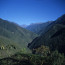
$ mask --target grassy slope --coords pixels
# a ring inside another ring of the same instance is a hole
[[[8,52],[10,51],[10,54],[12,54],[16,52],[21,50],[21,52],[26,52],[26,53],[29,53],[31,51],[27,48],[28,43],[30,43],[37,35],[25,29],[20,27],[21,27],[14,23],[11,23],[11,22],[5,20],[0,19],[0,47],[2,47],[2,44],[5,47],[5,50],[3,49],[3,50],[0,50],[0,51],[5,51],[6,52],[8,50],[9,50]],[[15,50],[14,48],[11,50],[8,48],[11,47],[13,45],[16,48]],[[3,52],[2,53],[0,53],[2,55]],[[8,45],[10,45],[8,46]],[[6,49],[8,49],[6,50]],[[7,48],[6,48],[7,47]],[[6,53],[7,54],[7,53]],[[4,56],[5,56],[5,55]]]

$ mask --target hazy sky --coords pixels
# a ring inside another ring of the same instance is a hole
[[[0,18],[14,22],[20,25],[25,24],[27,24],[39,22],[46,22],[51,20],[55,20],[60,16],[64,14],[65,14],[65,0],[0,0]]]

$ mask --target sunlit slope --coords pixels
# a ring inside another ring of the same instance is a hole
[[[21,50],[21,52],[28,52],[31,51],[27,48],[28,43],[30,43],[34,38],[37,37],[37,35],[23,28],[20,27],[20,26],[14,23],[11,23],[11,22],[2,19],[0,19],[0,46],[2,46],[3,45],[5,48],[4,48],[3,50],[0,50],[0,51],[3,51],[4,49],[6,49],[10,51],[8,46],[14,46],[16,49],[13,48],[14,50],[11,50],[13,54],[13,51],[16,52],[16,51],[20,51]],[[6,47],[7,47],[7,48]],[[5,51],[6,51],[6,50]],[[14,51],[15,50],[15,51]]]

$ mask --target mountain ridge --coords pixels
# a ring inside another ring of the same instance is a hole
[[[65,36],[64,38],[65,34],[65,15],[62,16],[50,24],[48,26],[48,30],[47,28],[45,33],[41,33],[43,34],[31,42],[28,46],[30,49],[35,49],[41,46],[42,45],[49,46],[50,47],[50,51],[51,49],[52,51],[57,49],[58,51],[65,54],[65,50],[64,52],[65,46],[65,42],[64,44],[65,40]],[[62,50],[63,50],[63,51],[62,52]]]
[[[50,21],[43,23],[44,22],[40,23],[36,23],[30,24],[30,25],[26,27],[26,29],[35,33],[41,35],[40,30],[42,32],[43,29],[45,32],[46,27],[53,21]]]

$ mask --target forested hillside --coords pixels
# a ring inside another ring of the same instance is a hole
[[[51,51],[57,50],[61,53],[64,53],[65,55],[65,13],[64,15],[60,17],[56,20],[50,24],[48,26],[45,32],[46,33],[44,33],[40,36],[33,40],[32,43],[31,43],[27,46],[31,49],[35,49],[43,45],[46,46],[48,46],[49,47]]]

